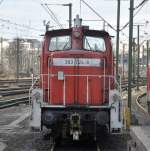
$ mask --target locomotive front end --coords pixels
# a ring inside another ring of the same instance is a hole
[[[73,140],[78,140],[84,135],[92,136],[96,139],[100,129],[106,127],[109,132],[120,131],[122,126],[121,119],[121,102],[118,91],[116,89],[116,83],[114,75],[114,68],[112,48],[109,35],[107,32],[103,31],[90,30],[86,27],[81,26],[81,20],[77,17],[75,21],[75,25],[73,28],[60,30],[48,31],[45,36],[45,39],[41,56],[41,63],[40,86],[32,91],[32,102],[33,112],[31,125],[34,127],[38,127],[42,128],[44,126],[51,129],[55,137],[62,137],[64,138],[72,136]]]

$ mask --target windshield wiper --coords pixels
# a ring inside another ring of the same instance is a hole
[[[91,51],[92,49],[86,37],[85,39],[90,49]]]
[[[66,42],[62,50],[65,50],[66,46],[70,43],[68,42],[70,41]],[[68,47],[67,49],[69,49]]]

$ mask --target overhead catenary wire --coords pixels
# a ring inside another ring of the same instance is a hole
[[[61,28],[63,28],[62,23],[61,25],[59,21],[53,12],[48,6],[50,4],[43,4],[43,1],[42,0],[38,0],[43,9],[47,12],[54,22]],[[56,5],[63,5],[61,4],[53,4]],[[34,1],[38,2],[36,0]]]
[[[61,25],[59,21],[53,12],[48,6],[47,4],[41,4],[41,5],[44,9],[50,16],[57,25],[61,28],[63,28],[62,23]]]
[[[13,32],[5,32],[4,34],[7,35],[14,35],[14,37],[19,37],[19,35],[20,35],[25,38],[33,38],[33,39],[37,38],[37,39],[41,37],[41,36],[36,35],[32,35],[22,34],[17,34]],[[1,33],[3,36],[3,32]],[[10,38],[10,37],[9,36],[9,38]]]
[[[39,29],[34,27],[32,27],[28,25],[20,24],[12,21],[6,18],[0,18],[0,21],[1,23],[4,28],[1,29],[1,30],[5,28],[4,26],[7,26],[8,24],[7,30],[10,29],[15,28],[16,31],[17,29],[16,33],[7,32],[9,33],[6,32],[8,31],[1,31],[1,34],[5,34],[6,33],[8,35],[18,35],[18,31],[19,31],[23,32],[20,34],[23,35],[22,33],[26,31],[26,29],[29,30],[33,31],[31,32],[36,32],[37,34],[37,30],[39,32],[43,32],[44,30],[43,29]],[[5,0],[0,0],[0,6],[4,1]],[[28,35],[27,35],[28,37],[30,36]],[[20,30],[19,28],[20,26]]]
[[[25,30],[23,28],[19,29],[21,28],[18,28],[18,26],[15,26],[13,27],[1,25],[0,27],[1,33],[1,35],[5,34],[6,35],[14,35],[18,37],[18,35],[20,35],[28,37],[35,37],[33,38],[38,37],[37,32],[33,34],[32,32],[32,35],[26,34],[24,34]],[[11,27],[12,28],[14,28],[13,32],[14,31],[17,31],[15,33],[10,31],[12,31]]]
[[[107,21],[95,10],[86,2],[84,0],[80,0],[89,8],[99,17],[104,21],[106,22],[104,23],[107,23],[109,27],[115,31],[117,30]]]
[[[48,6],[48,4],[45,4],[47,8],[51,13],[54,18],[60,27],[63,28],[62,24],[61,24],[54,13]]]
[[[38,32],[43,33],[44,31],[44,29],[32,26],[26,24],[25,26],[25,24],[21,24],[11,20],[11,19],[0,17],[0,26],[3,26],[1,27],[0,27],[1,29],[1,35],[11,35],[9,36],[14,35],[14,36],[17,35],[15,36],[19,35],[27,37],[35,37],[33,38],[37,37],[39,38],[38,35],[41,37],[40,34],[36,33]],[[4,0],[0,0],[0,5],[4,3]],[[27,30],[30,30],[30,32],[26,34]],[[16,31],[12,33],[11,31],[13,30]],[[10,30],[10,32],[7,31]],[[32,31],[32,36],[31,34]]]
[[[112,29],[116,32],[116,29],[107,21],[99,14],[88,4],[83,0],[80,0],[80,16],[81,14],[81,2],[82,2],[88,6],[97,16],[101,18],[100,22],[102,20]],[[51,17],[53,20],[53,18],[50,13],[46,8],[44,5],[45,4],[41,4],[41,5],[44,9]],[[121,31],[124,36],[128,38],[128,36],[124,33]],[[41,2],[42,2],[42,0],[38,0]],[[47,3],[46,5],[48,5]],[[59,5],[59,4],[58,3],[58,5]],[[58,24],[58,23],[57,22],[57,24]]]
[[[37,33],[34,34],[34,33],[31,34],[31,33],[30,34],[27,33],[27,34],[24,33],[24,30],[18,29],[18,28],[15,28],[16,32],[10,32],[11,31],[5,30],[5,31],[3,31],[1,30],[1,35],[5,34],[5,35],[14,35],[18,37],[20,35],[20,36],[26,36],[26,37],[34,37],[34,38],[37,38],[38,37],[39,39],[40,35],[37,34]],[[0,28],[1,29],[1,28]]]
[[[16,26],[17,26],[28,29],[36,31],[42,31],[44,30],[34,28],[34,27],[29,26],[21,24],[16,23],[9,20],[4,19],[0,18],[1,23],[2,22],[6,22],[4,23],[10,24]]]
[[[107,24],[110,28],[116,32],[118,31],[107,21],[97,12],[87,3],[83,0],[80,0],[85,4],[87,4],[85,5],[89,7],[87,8],[89,8],[99,17],[106,23],[107,23]],[[123,35],[127,38],[129,37],[124,33],[121,31]]]
[[[139,13],[144,6],[148,0],[143,0],[139,5],[134,8],[135,9],[133,10],[138,9],[133,16],[134,17]],[[125,29],[129,24],[129,20],[120,30],[121,31]]]
[[[1,30],[1,35],[5,35],[3,34],[7,35],[11,35],[9,36],[13,35],[18,37],[20,35],[21,36],[30,37],[34,38],[32,37],[36,38],[38,35],[37,34],[37,30],[33,30],[32,28],[32,34],[31,36],[31,32],[28,34],[24,34],[27,28],[28,30],[30,27],[28,29],[28,26],[23,25],[10,22],[9,20],[3,20],[6,24],[7,22],[6,26],[4,23],[4,25],[2,24],[0,28]],[[14,33],[10,32],[13,30],[17,32]],[[38,30],[41,31],[43,30]],[[7,25],[8,23],[8,27]]]
[[[146,2],[149,0],[144,0],[134,8],[134,10],[139,8],[141,6]]]

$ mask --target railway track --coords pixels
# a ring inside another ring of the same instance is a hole
[[[20,94],[24,94],[28,93],[29,89],[29,87],[22,87],[20,88],[1,88],[0,90],[0,94],[2,97],[14,95]],[[0,101],[0,109],[3,108],[9,107],[17,104],[29,102],[27,101],[28,97],[27,95],[26,97],[24,97],[16,98],[4,101]],[[123,91],[127,89],[127,84],[123,84],[125,85],[122,85],[122,89]],[[137,101],[138,106],[144,110],[142,107],[141,105],[140,107],[140,103],[138,103],[139,101]],[[136,85],[137,84],[133,84],[132,87],[134,88]],[[143,85],[146,83],[142,83],[139,85]],[[139,99],[140,98],[136,99],[139,100]],[[146,113],[146,110],[145,111]]]
[[[97,141],[96,141],[90,139],[83,142],[72,142],[70,141],[64,144],[60,145],[56,143],[51,146],[50,145],[49,151],[126,151],[127,149],[127,140],[130,139],[129,135],[127,134],[118,135],[113,134],[115,135],[108,135],[104,137]],[[45,150],[41,148],[38,150],[43,151],[47,151],[49,150]]]
[[[0,92],[9,91],[18,90],[27,89],[31,88],[28,86],[24,86],[26,87],[18,87],[6,88],[0,88]]]
[[[9,80],[3,79],[4,80],[0,79],[0,87],[3,88],[8,88],[13,85],[15,86],[24,87],[30,87],[32,83],[32,79],[17,79],[19,80],[15,79],[7,79]]]
[[[1,109],[9,107],[20,104],[24,103],[28,103],[30,101],[28,99],[30,98],[27,96],[23,97],[19,97],[17,98],[4,101],[0,101],[0,109]]]
[[[29,90],[29,87],[14,87],[12,88],[0,88],[0,97],[1,95],[0,102],[0,109],[9,107],[23,103],[27,103],[29,98],[28,94]]]
[[[32,79],[30,78],[25,78],[21,79],[0,79],[0,84],[13,83],[19,82],[18,83],[24,82],[28,83],[26,82],[32,82]]]
[[[54,141],[51,145],[50,143],[50,151],[78,151],[76,150],[83,151],[103,151],[102,148],[101,146],[100,148],[100,144],[96,142],[87,142],[83,143],[79,142],[72,142],[67,144],[61,145],[57,145]]]
[[[28,103],[29,97],[28,95],[30,86],[31,86],[31,81],[33,80],[29,79],[18,79],[17,83],[16,80],[17,79],[12,79],[8,80],[0,80],[0,84],[8,84],[13,83],[14,86],[12,87],[1,87],[0,90],[0,97],[1,95],[0,102],[0,109],[6,108],[17,105],[23,103]],[[19,88],[18,86],[19,83]]]
[[[21,88],[17,88],[15,89],[1,90],[0,91],[0,95],[3,97],[13,95],[20,94],[24,94],[29,92],[29,88],[24,89],[26,88],[23,88],[19,89]]]
[[[142,98],[146,96],[147,93],[145,92],[141,94],[136,98],[136,104],[142,111],[148,115],[149,115],[148,110],[143,104],[142,106]]]
[[[96,143],[91,143],[91,144],[87,142],[84,144],[72,144],[62,145],[64,146],[60,145],[60,146],[55,143],[54,141],[50,141],[48,145],[44,147],[44,146],[40,148],[40,151],[78,151],[76,150],[83,151],[105,151],[110,150],[108,151],[113,151],[115,145],[109,148],[105,147],[99,143],[95,142]],[[9,101],[0,101],[0,109],[6,108],[9,107],[23,103],[28,103],[28,96],[24,97],[23,97],[7,100]],[[12,91],[12,95],[14,90],[14,93],[16,89],[16,93],[17,95],[17,91],[19,92],[17,89],[18,88],[12,88],[10,89],[5,89],[1,91],[4,93],[8,91],[8,90]],[[124,84],[122,87],[122,88],[126,88],[128,86]],[[20,93],[22,90],[23,92],[24,88],[20,88]],[[119,148],[118,150],[114,150],[116,151],[120,151]],[[134,88],[137,85],[133,85]],[[46,144],[45,142],[44,144]]]

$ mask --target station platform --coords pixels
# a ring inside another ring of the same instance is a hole
[[[132,139],[128,142],[128,151],[150,151],[150,126],[146,125],[148,126],[131,126],[130,130],[130,134]]]
[[[128,142],[127,149],[127,151],[150,151],[150,115],[149,115],[141,110],[137,104],[136,105],[136,101],[137,97],[147,91],[147,87],[143,87],[145,86],[141,87],[140,88],[138,92],[136,89],[136,88],[132,90],[132,121],[130,129],[130,134],[131,138]],[[147,104],[147,100],[145,95],[141,100],[140,102],[145,108]]]

